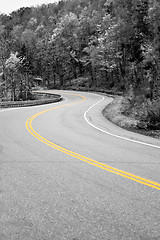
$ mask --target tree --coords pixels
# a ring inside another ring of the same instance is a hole
[[[5,68],[6,84],[9,91],[10,89],[11,93],[11,100],[14,101],[16,100],[16,92],[18,84],[19,79],[18,79],[17,75],[18,69],[18,65],[20,61],[19,57],[18,59],[17,57],[17,53],[11,53],[9,58],[6,60],[5,64]]]

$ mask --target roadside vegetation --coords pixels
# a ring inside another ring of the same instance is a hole
[[[50,4],[29,8],[22,8],[7,15],[0,14],[0,64],[1,68],[0,83],[0,101],[9,101],[27,100],[31,98],[31,88],[37,85],[36,79],[44,79],[39,85],[49,88],[83,90],[91,90],[100,91],[122,95],[121,104],[123,107],[122,115],[135,119],[137,129],[147,129],[160,130],[160,4],[159,0],[62,0],[57,3]]]

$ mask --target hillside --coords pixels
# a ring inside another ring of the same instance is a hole
[[[134,118],[139,122],[137,127],[146,129],[151,128],[160,129],[160,81],[159,77],[160,67],[160,4],[158,0],[78,0],[63,0],[56,3],[29,8],[21,8],[8,15],[0,14],[0,64],[3,71],[3,77],[5,84],[0,84],[0,95],[1,101],[12,100],[26,100],[29,98],[31,89],[34,85],[33,78],[43,78],[43,86],[50,88],[67,88],[88,90],[93,89],[109,90],[115,93],[121,92],[125,98],[126,106],[123,114]]]

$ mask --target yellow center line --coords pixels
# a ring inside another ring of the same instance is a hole
[[[55,149],[71,156],[80,160],[88,163],[92,165],[105,170],[109,172],[111,172],[118,175],[140,183],[156,189],[160,190],[160,184],[154,181],[149,180],[122,170],[115,168],[97,161],[79,154],[71,151],[56,144],[48,140],[42,136],[37,133],[33,128],[32,125],[32,121],[37,117],[40,115],[53,110],[67,106],[68,106],[82,102],[86,100],[86,98],[80,95],[67,93],[68,94],[78,96],[82,98],[82,99],[83,100],[72,103],[70,103],[62,105],[49,109],[42,111],[30,117],[26,122],[26,127],[27,129],[35,138],[49,146]]]

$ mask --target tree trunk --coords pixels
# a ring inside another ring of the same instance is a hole
[[[60,86],[63,86],[64,85],[64,81],[63,76],[62,74],[59,74],[60,84]]]
[[[78,63],[78,67],[80,76],[84,75],[83,74],[83,68],[84,70],[83,64],[79,61]]]
[[[95,83],[95,79],[93,67],[91,61],[89,64],[89,71],[91,78],[90,86],[91,85],[92,87]]]
[[[77,73],[76,68],[76,64],[74,59],[71,59],[72,70],[74,78],[77,79]]]
[[[53,77],[54,85],[56,85],[56,77],[54,71],[53,73]]]

